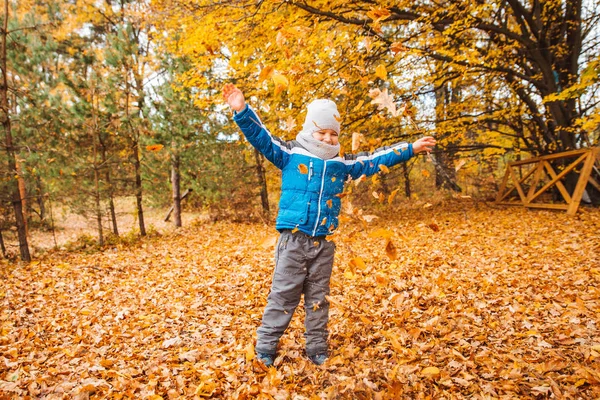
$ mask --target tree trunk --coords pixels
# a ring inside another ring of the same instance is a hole
[[[408,168],[406,163],[402,163],[402,170],[404,178],[404,183],[405,195],[409,200],[410,198],[412,193],[411,189],[410,180],[410,176]]]
[[[7,63],[7,48],[9,0],[4,0],[4,18],[1,36],[2,40],[0,47],[0,67],[1,71],[0,94],[0,119],[5,132],[5,144],[7,153],[8,165],[8,171],[10,175],[17,173],[15,148],[13,146],[9,109],[8,94]],[[22,200],[19,189],[19,184],[18,179],[10,179],[9,186],[10,188],[18,235],[20,254],[22,260],[27,262],[31,261],[27,238],[26,226],[23,213],[23,207]]]
[[[135,180],[135,188],[137,211],[141,237],[142,236],[146,236],[146,230],[145,226],[142,200],[143,202],[142,192],[141,165],[139,154],[139,141],[136,137],[133,148],[134,154]]]
[[[103,246],[104,242],[102,222],[102,215],[100,189],[100,166],[97,161],[98,157],[98,138],[99,134],[97,131],[97,123],[95,114],[94,95],[93,88],[92,90],[91,96],[92,110],[92,123],[91,132],[93,140],[93,159],[94,177],[95,191],[94,195],[98,237],[98,242],[99,246]]]
[[[112,223],[113,232],[118,238],[119,234],[114,203],[114,189],[112,183],[110,174],[110,170],[107,165],[106,145],[102,139],[101,135],[99,134],[99,138],[101,147],[102,164],[105,169],[105,178],[107,186],[108,192],[109,209]]]
[[[270,209],[268,199],[268,194],[266,181],[265,170],[263,164],[263,157],[257,149],[254,150],[255,155],[257,176],[260,189],[260,193],[263,212],[266,217],[269,217],[270,213]]]
[[[28,218],[29,220],[28,211],[28,207],[26,186],[25,181],[23,177],[22,169],[16,153],[15,152],[16,167],[18,183],[19,193],[21,200],[22,206],[22,210],[25,229],[26,234],[28,234]]]
[[[5,244],[3,238],[2,232],[0,229],[0,249],[4,258],[7,258],[7,254]]]
[[[98,242],[99,246],[103,246],[104,244],[103,232],[102,221],[102,215],[100,193],[100,189],[99,174],[100,176],[98,165],[94,165],[95,194],[95,203],[97,224],[98,238]]]
[[[180,158],[178,154],[171,154],[171,181],[172,185],[173,205],[174,218],[173,222],[176,227],[182,227],[181,215],[180,176]]]
[[[436,173],[435,177],[436,189],[444,187],[460,193],[462,190],[456,182],[456,175],[453,167],[453,163],[455,159],[455,154],[446,152],[440,152],[435,158],[434,164]],[[453,82],[448,82],[435,91],[436,107],[436,119],[439,123],[446,120],[450,117],[452,106],[460,101],[460,90],[456,86],[457,84]],[[446,146],[455,145],[456,139],[445,133],[445,137],[438,137],[438,141],[443,138]],[[442,68],[442,63],[438,61],[437,64],[440,69]]]

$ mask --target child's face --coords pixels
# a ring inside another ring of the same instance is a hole
[[[314,138],[318,140],[326,143],[330,145],[336,145],[339,143],[338,138],[338,134],[336,131],[329,129],[325,129],[314,132],[312,134]]]

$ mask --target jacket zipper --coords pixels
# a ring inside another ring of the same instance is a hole
[[[316,236],[316,233],[318,226],[320,218],[321,206],[322,193],[323,193],[325,177],[326,173],[326,161],[324,161],[324,164],[322,176],[321,186],[319,194],[318,205],[318,212],[316,221],[315,226],[313,230],[313,235],[311,236]]]
[[[310,181],[313,174],[313,161],[311,160],[309,164],[309,170],[308,177],[308,181]]]

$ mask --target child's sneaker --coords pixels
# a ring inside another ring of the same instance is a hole
[[[268,367],[273,366],[275,356],[267,353],[257,353],[257,359],[261,362],[266,366]]]
[[[317,365],[320,365],[324,364],[328,357],[327,354],[323,353],[319,354],[313,355],[309,355],[308,357],[313,363]]]

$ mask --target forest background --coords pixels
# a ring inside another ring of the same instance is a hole
[[[182,188],[191,190],[186,206],[191,210],[210,211],[212,216],[268,220],[277,201],[278,175],[240,136],[218,94],[224,82],[233,82],[242,88],[274,134],[292,140],[302,123],[304,106],[316,96],[336,100],[342,116],[342,145],[346,152],[367,150],[396,141],[412,141],[424,134],[434,134],[439,144],[432,157],[416,159],[355,189],[358,203],[391,202],[391,197],[420,198],[441,189],[489,200],[494,196],[507,162],[533,156],[599,145],[599,8],[591,1],[380,2],[311,1],[90,1],[3,1],[0,103],[4,133],[1,156],[0,235],[3,254],[18,253],[25,261],[31,257],[27,239],[27,229],[55,230],[53,219],[65,213],[79,215],[95,227],[95,240],[100,246],[124,233],[120,218],[133,215],[136,234],[147,235],[144,207],[174,207],[175,226],[180,226]],[[8,251],[5,242],[18,243],[19,251]]]

